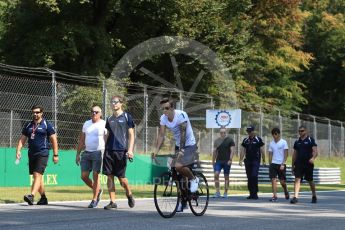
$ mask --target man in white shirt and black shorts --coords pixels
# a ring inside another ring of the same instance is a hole
[[[269,160],[270,164],[269,169],[269,175],[272,185],[272,189],[273,195],[271,199],[269,200],[272,202],[276,202],[278,198],[277,197],[277,176],[280,181],[281,185],[284,189],[285,199],[289,200],[289,193],[287,189],[286,180],[286,162],[288,155],[288,146],[287,142],[283,139],[281,137],[279,128],[273,128],[271,132],[273,139],[270,144],[269,147]]]
[[[194,163],[195,156],[197,149],[196,142],[190,121],[186,112],[179,110],[175,110],[174,105],[174,101],[167,98],[161,100],[160,104],[163,114],[160,118],[160,128],[155,152],[151,155],[154,160],[159,151],[164,139],[166,128],[170,129],[174,135],[175,143],[175,150],[178,154],[176,163],[175,164],[176,171],[186,178],[188,178],[190,185],[189,191],[196,192],[198,188],[198,178],[194,176],[189,166]],[[182,211],[186,206],[186,201],[182,201],[182,203],[179,207],[177,211]]]

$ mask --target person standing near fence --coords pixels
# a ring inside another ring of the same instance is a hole
[[[229,180],[229,176],[234,152],[234,148],[235,144],[232,138],[230,138],[226,133],[226,129],[222,127],[219,131],[220,137],[215,140],[214,143],[214,148],[212,160],[212,164],[214,169],[214,177],[216,192],[214,196],[214,197],[218,198],[221,197],[220,190],[220,185],[219,176],[222,169],[223,169],[224,175],[225,184],[224,185],[224,192],[223,197],[226,198],[228,197]]]
[[[118,208],[115,202],[115,189],[114,176],[117,177],[122,187],[125,189],[129,207],[132,208],[136,205],[127,179],[125,175],[127,164],[127,156],[131,161],[134,156],[133,154],[135,137],[134,132],[134,123],[131,115],[122,109],[123,103],[123,98],[119,96],[112,96],[111,103],[113,111],[113,115],[106,120],[106,128],[108,131],[106,142],[106,148],[103,160],[103,174],[107,175],[107,183],[110,199],[110,203],[103,208],[107,210]]]
[[[294,146],[294,151],[292,157],[292,170],[295,176],[294,191],[294,196],[289,203],[294,204],[298,203],[298,199],[299,195],[301,180],[304,178],[309,183],[312,194],[312,199],[311,203],[317,203],[316,191],[315,184],[313,178],[314,162],[317,156],[317,145],[314,139],[308,135],[306,126],[301,125],[298,130],[299,134],[299,139],[295,141]]]
[[[86,121],[84,124],[81,132],[77,149],[76,160],[76,164],[79,165],[80,163],[81,171],[81,178],[85,183],[89,187],[93,190],[93,199],[87,208],[93,208],[97,207],[101,197],[103,191],[100,187],[99,173],[100,173],[105,145],[105,141],[107,130],[105,127],[105,120],[101,119],[102,115],[102,109],[98,106],[94,106],[91,110],[91,119]],[[93,181],[89,177],[91,171],[93,171]],[[81,156],[80,158],[80,154],[83,149],[85,149]]]
[[[242,150],[240,156],[239,165],[242,166],[244,158],[244,161],[247,178],[247,184],[250,195],[246,199],[251,199],[258,200],[258,178],[261,156],[263,161],[263,164],[265,164],[265,155],[263,149],[264,144],[261,138],[254,134],[254,126],[248,126],[246,130],[249,136],[243,139],[242,146]]]
[[[33,176],[33,182],[31,188],[31,193],[27,195],[24,195],[24,201],[28,203],[29,205],[33,205],[34,201],[34,197],[37,192],[39,192],[41,196],[40,200],[37,203],[37,205],[48,205],[48,200],[46,196],[45,191],[43,180],[43,175],[48,162],[49,154],[49,139],[51,143],[53,150],[53,161],[55,165],[59,161],[58,154],[58,147],[57,138],[53,125],[43,118],[43,107],[36,105],[31,108],[32,112],[33,120],[27,123],[22,130],[22,134],[19,140],[16,150],[16,158],[19,160],[21,157],[21,149],[25,144],[28,139],[28,148],[29,170],[29,174]]]
[[[269,146],[269,175],[272,185],[272,189],[273,195],[270,201],[272,202],[276,202],[278,198],[277,197],[277,176],[284,191],[285,199],[289,201],[289,194],[286,183],[286,162],[288,155],[288,146],[287,142],[283,139],[281,137],[279,128],[273,128],[271,132],[273,139]]]

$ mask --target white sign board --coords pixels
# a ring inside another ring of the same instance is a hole
[[[222,128],[220,127],[229,128],[241,128],[241,109],[237,109],[233,110],[206,110],[206,128]]]

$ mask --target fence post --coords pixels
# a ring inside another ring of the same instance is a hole
[[[281,131],[281,136],[283,136],[283,129],[282,118],[280,110],[278,110],[279,125],[280,133]]]
[[[102,87],[102,107],[104,119],[106,117],[107,113],[107,105],[106,107],[107,101],[107,93],[106,82],[107,81],[103,80]]]
[[[331,130],[332,132],[331,127],[331,122],[329,118],[328,120],[328,140],[329,144],[328,149],[328,153],[329,157],[331,157],[332,145],[332,139]]]
[[[301,125],[300,115],[301,114],[297,113],[297,119],[298,127],[297,127],[298,129]]]
[[[211,155],[213,151],[212,152],[213,148],[214,138],[214,130],[212,127],[211,132],[211,140],[210,147],[211,145],[210,150]],[[212,96],[210,100],[211,106],[211,108],[214,109],[213,97]]]
[[[184,104],[183,95],[182,91],[179,92],[179,96],[180,104],[179,102],[180,106],[180,110],[184,110]]]
[[[237,142],[237,156],[240,157],[241,145],[242,144],[241,141],[241,134],[240,130],[242,129],[238,128],[238,132],[237,137],[238,135]]]
[[[53,101],[52,106],[52,117],[56,133],[58,132],[57,119],[57,88],[55,72],[50,70],[50,71],[52,74],[52,97]]]
[[[317,142],[318,137],[317,139],[317,127],[316,118],[317,117],[313,116],[313,128],[314,138]]]
[[[264,116],[262,112],[261,105],[260,107],[260,117],[259,124],[260,122],[259,127],[259,133],[260,137],[263,137],[263,120]]]
[[[9,132],[10,130],[9,136],[10,134],[10,148],[12,148],[12,144],[13,130],[13,110],[11,110],[10,115],[10,129]]]
[[[340,122],[341,126],[341,150],[343,154],[342,154],[345,158],[345,140],[344,129],[343,122]]]
[[[144,153],[146,153],[148,149],[148,145],[147,147],[148,141],[148,101],[147,86],[144,86],[144,140],[143,147]]]

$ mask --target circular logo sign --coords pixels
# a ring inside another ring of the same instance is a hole
[[[221,127],[224,127],[228,126],[231,122],[231,116],[229,112],[225,111],[221,111],[219,112],[218,112],[215,119],[217,124]]]

